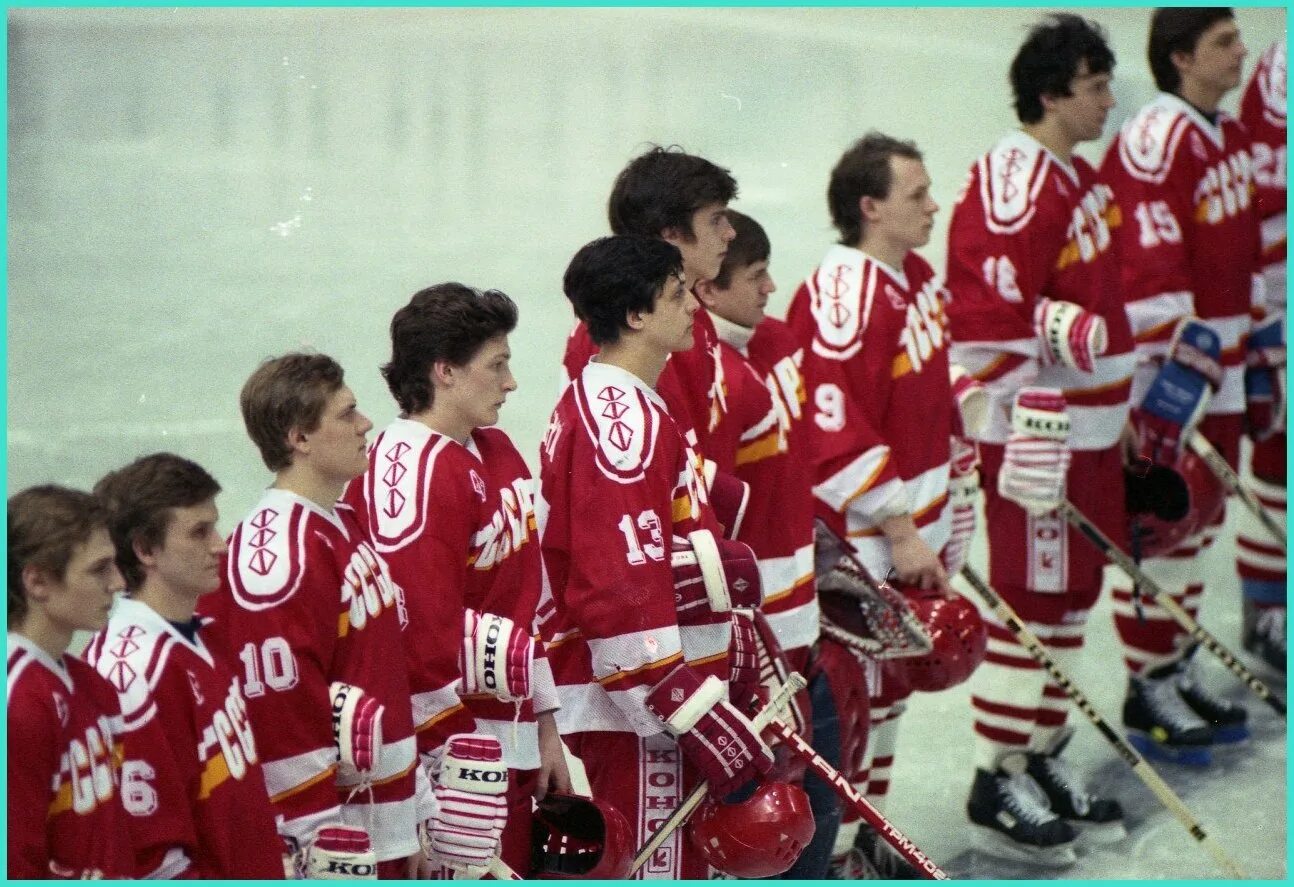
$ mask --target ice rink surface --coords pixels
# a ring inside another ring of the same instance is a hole
[[[10,10],[9,19],[8,478],[11,491],[45,480],[84,486],[136,455],[167,448],[204,463],[222,483],[222,528],[232,528],[269,480],[238,420],[238,387],[261,358],[302,346],[328,352],[343,362],[362,407],[380,427],[396,412],[376,369],[387,358],[390,315],[422,286],[449,279],[506,290],[522,307],[512,362],[521,386],[504,409],[502,426],[533,457],[556,394],[558,360],[572,316],[560,293],[561,272],[577,247],[606,231],[605,200],[615,173],[650,143],[676,143],[732,169],[742,188],[734,206],[762,221],[774,242],[775,314],[834,237],[823,200],[828,172],[843,148],[870,128],[916,140],[925,152],[941,211],[927,257],[941,267],[948,210],[972,160],[1014,123],[1004,72],[1038,9],[435,10]],[[968,687],[916,698],[903,724],[889,814],[955,877],[1047,877],[1053,873],[995,863],[972,852],[962,807],[972,776]],[[1285,724],[1256,702],[1254,740],[1203,773],[1159,768],[1203,824],[1256,877],[1284,879],[1287,869]],[[1074,755],[1125,803],[1132,828],[1128,843],[1082,857],[1068,878],[1213,878],[1213,864],[1078,714]],[[1095,161],[1120,122],[1154,93],[1143,58],[1148,10],[1087,8],[1083,13],[1106,25],[1118,59],[1115,108],[1102,142],[1080,150]],[[1117,723],[1125,682],[1104,599],[1076,683]],[[1229,533],[1200,566],[1209,581],[1202,622],[1238,650],[1238,595]],[[1284,8],[1244,9],[1237,16],[1253,59],[1285,30]],[[1212,663],[1209,682],[1239,699],[1248,692]]]

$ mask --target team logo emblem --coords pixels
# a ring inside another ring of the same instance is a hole
[[[200,706],[205,704],[205,698],[201,691],[200,685],[192,671],[186,670],[186,674],[191,687],[195,702]]]
[[[57,716],[61,726],[66,727],[69,719],[69,709],[65,697],[60,693],[53,693],[53,699]]]
[[[469,469],[469,476],[472,486],[478,497],[482,502],[486,501],[486,492],[484,482],[474,469]]]

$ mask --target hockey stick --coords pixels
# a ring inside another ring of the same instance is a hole
[[[1229,877],[1243,879],[1248,877],[1216,841],[1208,835],[1183,802],[1144,759],[1096,710],[1088,699],[1061,670],[1035,635],[1028,630],[1013,609],[993,591],[968,564],[960,571],[975,591],[1058,685],[1165,807],[1174,814],[1195,840],[1210,854]]]
[[[640,848],[634,857],[627,877],[632,877],[652,856],[672,833],[685,823],[690,816],[705,798],[709,788],[709,783],[704,781],[697,785],[675,811]],[[807,681],[797,672],[792,672],[766,705],[752,720],[757,732],[762,733],[764,728],[775,719],[778,710],[788,705],[793,695],[807,687]]]
[[[811,770],[831,786],[839,797],[854,808],[870,826],[908,862],[928,879],[937,880],[949,880],[949,876],[897,828],[890,823],[846,778],[821,757],[817,751],[780,719],[773,719],[764,731],[781,740],[796,757],[804,761]]]
[[[1103,554],[1144,590],[1192,637],[1212,653],[1252,691],[1284,718],[1287,705],[1255,676],[1215,637],[1201,626],[1195,619],[1137,565],[1130,556],[1120,549],[1080,511],[1068,501],[1063,501],[1057,509],[1069,522],[1083,533]]]
[[[1246,507],[1262,524],[1283,552],[1287,554],[1287,542],[1284,531],[1272,516],[1263,506],[1254,493],[1245,486],[1238,475],[1210,442],[1198,430],[1193,432],[1188,440],[1188,447],[1202,458],[1218,479],[1229,491],[1237,496]]]

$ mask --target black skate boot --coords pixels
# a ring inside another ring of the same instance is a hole
[[[1011,752],[1003,757],[996,772],[977,769],[967,805],[968,816],[974,825],[977,842],[984,852],[1006,859],[1055,868],[1066,867],[1078,861],[1073,847],[1077,834],[1074,828],[1056,815],[1049,807],[1046,794],[1025,770],[1027,763],[1025,752]]]
[[[869,879],[894,880],[922,880],[926,878],[916,867],[903,858],[868,825],[864,824],[860,830],[855,843],[855,849],[862,855],[865,867],[870,872],[862,877]]]
[[[1092,795],[1070,765],[1059,757],[1073,735],[1073,729],[1068,727],[1058,732],[1044,751],[1028,753],[1026,772],[1041,788],[1048,798],[1051,810],[1079,832],[1079,844],[1106,844],[1116,842],[1126,837],[1121,806],[1116,800]]]
[[[1242,705],[1222,699],[1209,693],[1197,675],[1198,666],[1194,659],[1198,644],[1188,651],[1179,669],[1178,678],[1178,689],[1183,699],[1192,710],[1213,729],[1215,744],[1228,744],[1241,742],[1249,738],[1250,734],[1247,721],[1247,711]]]
[[[1211,764],[1210,746],[1214,739],[1213,729],[1187,705],[1179,691],[1177,683],[1179,663],[1174,662],[1130,678],[1128,694],[1123,707],[1123,723],[1127,729],[1129,742],[1148,758],[1202,767]]]
[[[1286,641],[1286,626],[1287,610],[1285,606],[1261,607],[1246,597],[1243,601],[1243,630],[1242,643],[1245,650],[1261,657],[1266,664],[1284,677],[1286,673],[1287,646]]]

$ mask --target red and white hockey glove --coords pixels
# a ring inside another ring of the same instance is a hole
[[[735,539],[740,529],[750,497],[750,487],[746,482],[729,473],[719,470],[716,463],[711,460],[705,460],[703,467],[703,477],[708,493],[708,499],[715,516],[723,527],[726,539]]]
[[[507,820],[508,771],[498,738],[482,734],[455,734],[446,741],[434,787],[435,811],[423,831],[424,851],[432,863],[448,867],[470,878],[480,878],[498,853],[501,836]]]
[[[941,560],[950,577],[959,573],[966,561],[976,526],[976,514],[975,507],[980,488],[978,472],[979,457],[977,444],[973,441],[958,437],[952,437],[948,502],[951,518],[951,530],[949,538],[941,552]]]
[[[950,363],[950,379],[955,408],[952,413],[953,423],[953,434],[958,437],[972,437],[979,434],[987,425],[989,416],[989,398],[987,390],[983,384],[959,365]]]
[[[464,636],[459,662],[462,679],[462,696],[488,694],[506,703],[528,699],[531,694],[531,672],[534,642],[529,632],[506,617],[467,608],[464,613]]]
[[[359,688],[342,682],[331,682],[330,695],[332,702],[332,721],[334,738],[339,752],[341,768],[345,772],[368,773],[376,768],[383,744],[382,724],[385,708],[375,697],[367,694]]]
[[[698,621],[706,621],[711,613],[726,613],[735,608],[756,608],[762,601],[762,587],[755,555],[745,543],[716,538],[709,530],[699,530],[689,534],[686,540],[675,535],[671,554],[676,610],[681,624],[692,624]]]
[[[372,849],[369,834],[362,829],[348,826],[325,826],[318,829],[305,855],[304,878],[330,880],[376,879],[378,862]]]
[[[767,773],[773,765],[773,754],[760,738],[753,723],[726,701],[723,683],[711,675],[703,680],[698,673],[687,665],[679,665],[647,694],[646,701],[648,710],[663,722],[666,731],[677,738],[681,751],[709,784],[712,796],[723,797],[749,780]]]
[[[1043,298],[1038,301],[1034,313],[1035,331],[1042,344],[1040,361],[1045,365],[1060,364],[1089,373],[1093,371],[1095,358],[1105,353],[1108,346],[1107,328],[1103,318],[1073,303]]]
[[[1212,394],[1222,385],[1223,371],[1220,363],[1221,343],[1218,334],[1195,317],[1182,319],[1175,330],[1165,360],[1139,404],[1132,409],[1130,417],[1137,439],[1137,455],[1156,464],[1173,465],[1186,441],[1204,415]]]
[[[1040,515],[1056,509],[1066,497],[1066,475],[1070,461],[1068,446],[1069,423],[1064,396],[1058,389],[1024,388],[1017,394],[1012,413],[1012,430],[1005,448],[1004,460],[998,478],[998,491],[1002,496],[1015,502],[1031,514]]]
[[[758,693],[761,686],[761,666],[758,646],[759,642],[751,610],[734,610],[730,613],[732,634],[729,650],[729,700],[742,711],[747,711],[752,698]]]

